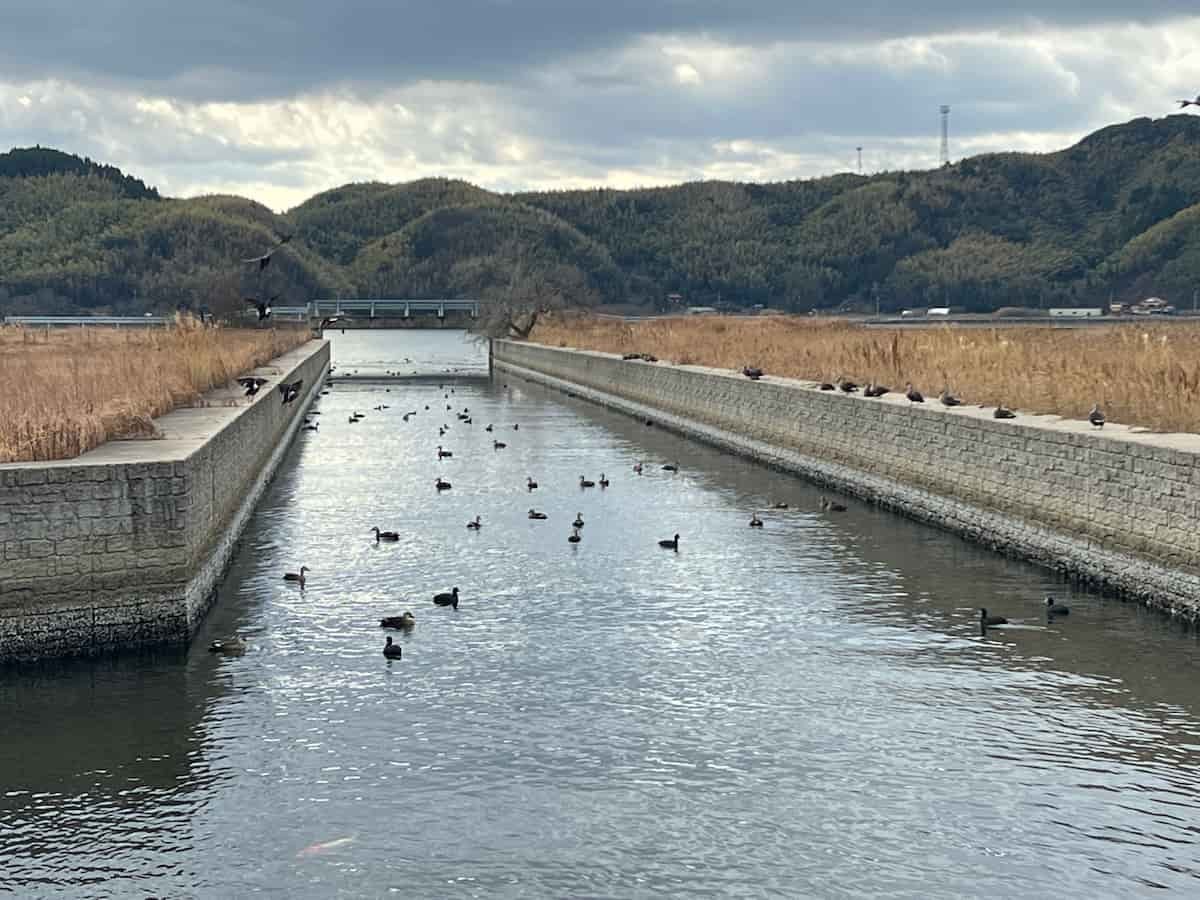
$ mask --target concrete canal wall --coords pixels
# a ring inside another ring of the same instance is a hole
[[[1200,616],[1200,436],[1152,434],[1116,424],[1096,431],[1088,423],[1047,416],[1022,415],[1015,421],[994,421],[990,409],[943,407],[935,401],[913,406],[896,394],[876,400],[819,391],[813,383],[769,377],[754,382],[727,370],[622,360],[614,355],[495,340],[492,350],[495,369],[542,383],[756,459],[949,530],[1006,553],[1023,557],[1191,620]]]
[[[110,649],[188,639],[208,609],[242,530],[329,369],[329,343],[312,341],[255,371],[269,381],[250,402],[237,387],[211,392],[198,407],[177,410],[155,421],[160,439],[109,442],[71,461],[0,465],[0,661],[96,653]],[[277,384],[304,380],[300,398],[284,407]]]

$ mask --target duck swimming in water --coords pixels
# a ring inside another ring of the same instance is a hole
[[[389,659],[402,659],[402,647],[394,643],[392,637],[388,635],[383,651],[383,655]]]
[[[234,637],[222,640],[215,640],[211,642],[208,648],[209,652],[232,656],[240,656],[245,653],[247,646],[246,641],[239,636]]]
[[[291,582],[298,582],[303,583],[305,579],[305,573],[310,569],[306,566],[301,566],[299,572],[295,573],[284,573],[283,580]]]
[[[539,512],[534,509],[529,509],[527,518],[531,520],[545,520],[549,518],[546,513]]]
[[[749,522],[749,527],[763,527],[763,522],[757,515],[757,513],[753,513],[750,521]]]
[[[1006,617],[989,615],[986,608],[980,608],[980,620],[981,628],[985,629],[989,627],[1009,624]]]
[[[481,530],[481,518],[478,514],[473,521],[468,521],[466,528],[474,530]]]
[[[449,606],[457,610],[459,601],[459,589],[455,586],[450,593],[439,593],[433,597],[433,601],[436,605],[443,606]]]
[[[579,481],[580,488],[590,488],[595,487],[595,482],[587,479],[581,474]]]
[[[847,507],[843,504],[831,500],[827,497],[822,495],[820,502],[821,509],[833,512],[843,512],[847,510]]]
[[[398,533],[389,531],[381,531],[377,526],[372,528],[372,530],[375,534],[376,542],[384,541],[393,542],[397,541],[401,538]]]
[[[575,528],[572,533],[568,538],[568,543],[577,543],[581,542],[581,537],[579,533],[579,528]]]
[[[452,488],[452,484],[450,482],[442,480],[439,476],[435,481],[436,489],[440,491],[448,490]]]
[[[531,478],[532,477],[527,477],[527,490],[531,492],[532,491],[538,489],[538,483]]]
[[[672,540],[660,540],[658,544],[660,548],[669,549],[678,552],[680,535],[675,534]]]
[[[1064,604],[1058,603],[1050,596],[1045,596],[1046,611],[1048,616],[1069,615],[1071,609]]]
[[[380,620],[380,628],[402,630],[410,630],[415,627],[415,618],[410,611],[406,611],[398,616],[394,616],[386,617]]]
[[[607,488],[610,483],[605,474],[601,473],[598,483],[601,488]]]
[[[584,522],[582,518],[582,514],[579,512],[577,512],[577,516],[572,525],[574,528],[578,529],[584,527]]]
[[[453,457],[453,453],[450,451],[444,450],[440,444],[437,449],[437,459],[449,458]]]
[[[666,464],[661,467],[663,471],[672,472],[678,472],[678,468],[677,464]]]

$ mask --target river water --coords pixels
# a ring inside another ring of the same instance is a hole
[[[212,613],[190,649],[0,670],[0,893],[24,897],[712,897],[1119,897],[1200,893],[1200,653],[1193,637],[1156,614],[1066,587],[1048,574],[850,500],[845,514],[821,512],[816,487],[523,382],[437,381],[444,369],[485,369],[481,348],[453,332],[352,332],[332,335],[339,374],[419,369],[435,376],[404,384],[338,383],[319,403],[321,431],[301,435],[255,516]],[[378,618],[411,609],[417,620],[399,661],[384,660]],[[206,644],[238,632],[249,641],[242,657],[213,656]],[[1047,625],[1039,607],[1047,591],[1071,604],[1071,616]],[[1021,622],[980,635],[978,606]],[[458,611],[433,606],[432,594],[461,587]],[[303,563],[312,569],[303,592],[280,578]],[[582,490],[577,479],[604,473],[612,486]],[[375,544],[371,526],[400,532],[399,542]],[[586,520],[580,544],[567,543],[576,512]],[[656,546],[678,531],[679,553]],[[766,527],[746,527],[756,509]],[[439,442],[455,455],[438,463]],[[454,419],[467,406],[473,425]]]

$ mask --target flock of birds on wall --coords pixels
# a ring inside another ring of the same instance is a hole
[[[840,391],[846,394],[858,394],[861,386],[839,375],[835,380],[818,382],[818,390],[827,392]],[[863,397],[880,398],[892,393],[890,388],[872,381],[860,390]],[[951,408],[965,405],[962,398],[952,393],[948,387],[944,387],[937,398],[943,406]],[[1097,402],[1089,412],[1088,420],[1092,426],[1102,429],[1106,422],[1106,417]],[[925,396],[910,383],[906,383],[903,394],[910,404],[925,403]],[[1017,418],[1017,412],[1002,403],[994,408],[992,415],[995,419],[1008,420]],[[745,366],[742,371],[743,375],[756,382],[764,376],[764,372],[760,367]],[[627,360],[636,359],[654,361],[641,354],[626,354],[623,358]],[[981,404],[979,408],[987,408],[986,404]]]

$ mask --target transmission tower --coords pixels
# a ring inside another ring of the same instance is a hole
[[[857,168],[858,174],[862,175],[862,146],[857,146]]]
[[[951,109],[949,105],[940,105],[941,123],[940,165],[944,166],[948,165],[950,160],[949,149],[949,117]]]

